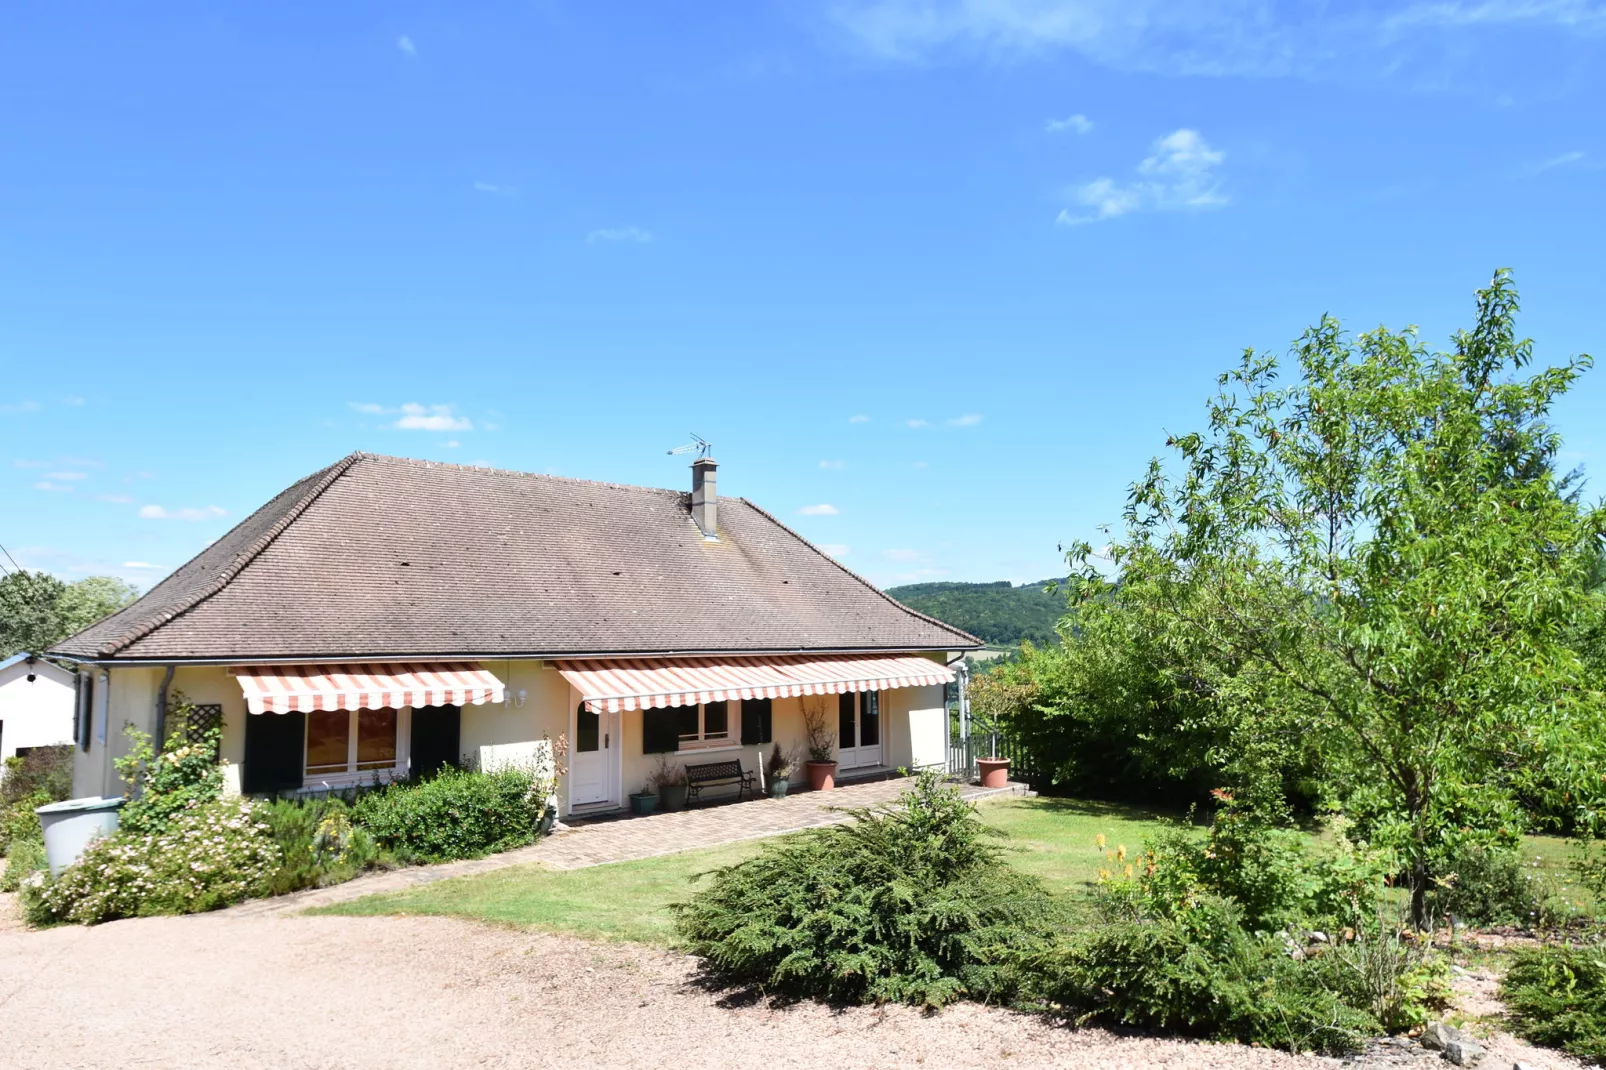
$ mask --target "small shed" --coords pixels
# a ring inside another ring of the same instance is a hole
[[[8,758],[34,747],[72,743],[75,702],[74,674],[49,660],[26,654],[18,654],[0,661],[0,759]]]

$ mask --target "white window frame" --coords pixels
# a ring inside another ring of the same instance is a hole
[[[698,730],[695,736],[679,733],[679,752],[704,751],[740,748],[740,708],[738,699],[736,712],[730,709],[732,702],[726,700],[726,728],[722,737],[710,738],[706,735],[705,704],[700,703],[696,706]],[[680,709],[690,709],[689,705]]]
[[[340,788],[370,783],[377,777],[382,783],[407,776],[409,762],[410,726],[412,711],[411,706],[397,708],[396,731],[396,759],[393,766],[362,770],[355,769],[358,743],[358,710],[345,711],[350,715],[348,734],[347,770],[337,773],[312,773],[307,771],[307,734],[310,730],[311,714],[305,719],[302,760],[302,789]]]

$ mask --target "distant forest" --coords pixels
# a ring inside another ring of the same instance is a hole
[[[993,647],[1012,647],[1027,639],[1040,646],[1057,643],[1055,624],[1067,609],[1064,594],[1047,594],[1044,589],[1050,580],[1016,586],[1006,581],[987,583],[939,582],[906,585],[886,589],[887,594],[915,610],[976,635]]]

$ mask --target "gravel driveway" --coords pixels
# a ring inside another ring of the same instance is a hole
[[[687,958],[634,945],[607,944],[439,918],[245,917],[218,914],[0,934],[0,1064],[43,1070],[68,1067],[393,1068],[473,1067],[706,1068],[879,1067],[1243,1068],[1310,1067],[1313,1061],[1262,1051],[1068,1031],[1004,1011],[961,1005],[931,1018],[907,1009],[831,1011],[814,1005],[729,1007],[691,983]]]
[[[28,931],[16,920],[11,895],[0,898],[0,1067],[55,1068],[420,1068],[476,1067],[695,1068],[1054,1067],[1069,1070],[1120,1070],[1161,1067],[1219,1070],[1335,1066],[1333,1061],[1238,1047],[1114,1035],[1098,1029],[1072,1030],[1008,1011],[961,1004],[929,1017],[907,1008],[832,1010],[808,1003],[782,1008],[758,1004],[731,1006],[694,983],[690,958],[628,943],[605,943],[445,918],[216,914]],[[1579,1064],[1499,1036],[1484,1070],[1506,1070],[1516,1058],[1552,1070]],[[1364,1068],[1446,1066],[1419,1048],[1366,1058]]]

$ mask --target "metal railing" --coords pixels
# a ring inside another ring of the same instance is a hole
[[[1009,776],[1011,780],[1035,783],[1042,774],[1034,757],[1021,741],[1005,734],[994,732],[963,738],[951,738],[948,750],[947,774],[969,780],[978,776],[976,758],[995,756],[1010,759]]]

